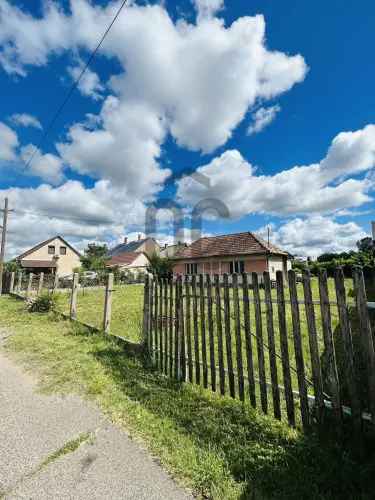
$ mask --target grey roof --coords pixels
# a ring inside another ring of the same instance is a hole
[[[144,239],[133,241],[126,244],[124,243],[118,245],[108,251],[108,257],[113,257],[119,255],[123,253],[135,252],[139,251],[139,249],[147,240],[152,239],[154,242],[153,238],[144,238]]]

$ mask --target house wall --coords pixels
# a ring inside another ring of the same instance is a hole
[[[230,272],[230,262],[234,260],[245,260],[245,272],[248,273],[254,272],[261,274],[267,270],[267,258],[264,256],[248,256],[246,257],[237,257],[239,258],[231,257],[218,257],[202,259],[195,259],[180,261],[174,266],[173,270],[174,274],[185,274],[185,263],[198,263],[198,274],[222,274]]]
[[[119,268],[123,271],[130,271],[134,274],[136,274],[140,271],[146,271],[149,264],[149,260],[147,256],[144,254],[140,254],[131,264],[119,266]]]
[[[160,252],[160,248],[157,242],[150,238],[145,241],[137,250],[137,252],[143,252],[147,254],[150,258],[155,252],[159,255]]]
[[[53,245],[55,246],[55,256],[59,257],[57,261],[57,274],[60,276],[68,275],[73,273],[74,268],[82,266],[78,255],[74,252],[62,241],[58,238],[56,238],[47,244],[31,253],[23,258],[22,259],[23,261],[34,260],[53,260],[54,255],[48,253],[48,246]],[[60,255],[60,247],[66,247],[66,255]]]

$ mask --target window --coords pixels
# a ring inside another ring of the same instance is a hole
[[[244,273],[245,271],[245,265],[244,261],[240,260],[241,261],[231,261],[229,266],[230,272],[230,274],[237,273]]]
[[[271,272],[274,273],[275,272],[275,268],[272,266],[271,268]]]
[[[60,249],[60,255],[66,255],[66,250],[68,249],[64,246],[61,246]]]
[[[196,263],[189,263],[185,264],[185,270],[186,274],[190,275],[191,274],[197,274],[198,272],[198,264]]]
[[[49,245],[48,248],[48,254],[50,254],[54,255],[55,253],[55,246],[53,245]]]

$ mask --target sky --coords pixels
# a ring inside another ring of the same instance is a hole
[[[199,236],[251,231],[264,235],[269,227],[272,242],[298,256],[314,256],[331,251],[339,252],[353,249],[359,239],[369,234],[374,205],[375,125],[374,60],[372,56],[375,4],[368,0],[353,2],[326,1],[216,0],[134,1],[124,8],[87,72],[51,129],[49,124],[118,9],[120,1],[96,0],[0,0],[0,204],[7,195],[10,205],[7,257],[11,258],[44,239],[60,234],[81,250],[90,242],[115,244],[127,236],[130,240],[146,233],[154,235],[161,243],[194,239]]]

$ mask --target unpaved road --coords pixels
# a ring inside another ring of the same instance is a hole
[[[185,500],[193,498],[179,487],[139,444],[131,440],[125,432],[111,424],[97,408],[75,396],[62,397],[38,394],[35,381],[0,351],[0,498],[11,499],[91,499],[146,499]]]

